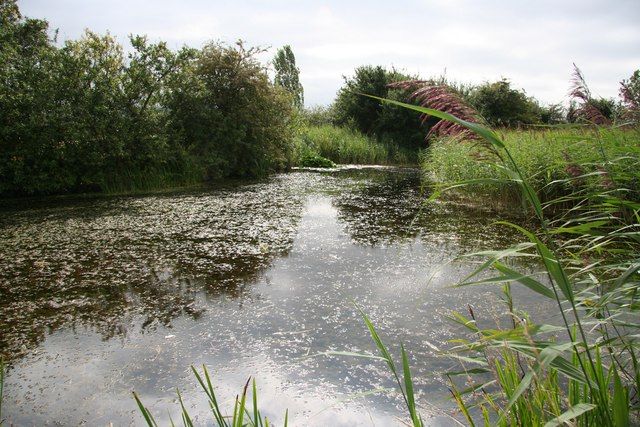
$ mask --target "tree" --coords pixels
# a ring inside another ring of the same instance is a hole
[[[539,111],[540,121],[544,124],[557,124],[565,122],[565,116],[566,116],[564,108],[559,104],[551,104],[547,106],[540,106]]]
[[[197,55],[194,61],[172,80],[166,106],[169,112],[170,139],[173,143],[181,146],[202,165],[206,179],[213,179],[232,176],[257,176],[272,171],[286,169],[291,158],[293,138],[291,120],[293,107],[286,90],[271,83],[263,67],[254,57],[263,51],[258,48],[247,48],[239,41],[235,46],[213,43],[207,44]]]
[[[295,57],[290,46],[288,44],[277,50],[273,63],[276,72],[275,79],[275,84],[283,88],[292,95],[294,104],[298,109],[302,109],[304,105],[304,91],[299,79],[299,70],[296,64]]]
[[[387,86],[395,82],[414,79],[394,69],[388,70],[380,66],[362,66],[355,69],[354,75],[349,78],[345,77],[345,83],[339,91],[333,107],[336,124],[351,126],[363,133],[370,136],[375,136],[384,141],[412,148],[423,146],[425,133],[421,126],[419,115],[409,110],[399,108],[361,95],[366,94],[406,102],[409,96],[409,91],[398,89],[393,89]]]
[[[50,113],[57,107],[52,101],[51,94],[55,87],[55,65],[57,60],[56,49],[48,33],[48,23],[43,20],[23,18],[14,0],[0,0],[0,193],[10,192],[19,187],[30,193],[35,188],[54,189],[60,185],[68,184],[68,175],[59,169],[58,164],[61,159],[56,138],[56,128],[49,126],[51,122]]]
[[[508,80],[504,79],[493,83],[486,83],[473,90],[470,96],[469,101],[488,123],[494,126],[505,126],[510,127],[525,124],[531,124],[540,123],[540,108],[535,100],[529,97],[522,91],[512,89]]]

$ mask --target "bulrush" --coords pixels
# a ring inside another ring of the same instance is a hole
[[[595,103],[581,71],[575,64],[573,64],[574,68],[572,79],[572,85],[569,94],[570,97],[574,99],[580,104],[575,113],[576,117],[596,125],[611,125],[611,120],[605,116]]]
[[[423,80],[407,80],[389,84],[387,87],[409,91],[414,91],[410,94],[409,100],[418,102],[420,106],[439,110],[453,115],[460,119],[474,123],[478,123],[482,122],[479,114],[475,109],[470,106],[448,86],[440,84],[435,84],[431,81]],[[478,139],[477,135],[471,132],[466,128],[458,124],[445,120],[441,120],[432,127],[427,135],[427,139],[433,135],[444,136],[457,136],[467,139]],[[431,117],[423,114],[421,117],[423,124]]]

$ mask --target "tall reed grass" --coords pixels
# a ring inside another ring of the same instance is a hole
[[[486,260],[458,286],[495,284],[502,287],[510,327],[481,328],[472,307],[468,307],[468,315],[453,312],[452,319],[468,329],[469,335],[455,340],[446,354],[463,362],[463,369],[448,374],[452,396],[469,425],[532,426],[555,426],[565,424],[584,426],[624,426],[640,423],[639,311],[640,261],[640,204],[637,199],[638,170],[629,167],[640,164],[637,148],[638,140],[618,131],[598,129],[592,147],[600,156],[594,155],[584,148],[575,152],[575,170],[541,185],[534,180],[539,171],[532,172],[508,142],[489,129],[439,111],[388,100],[380,100],[464,126],[482,138],[482,162],[471,177],[463,170],[463,181],[438,189],[442,191],[478,186],[502,185],[517,191],[536,225],[530,229],[504,221],[498,224],[520,231],[525,241],[508,249],[471,254]],[[515,307],[510,293],[513,285],[525,286],[540,297],[554,301],[562,322],[558,325],[537,323]],[[510,259],[524,256],[539,259],[544,279],[511,268]],[[572,191],[542,200],[539,194],[551,184],[572,187]],[[414,426],[422,425],[413,408],[408,411]],[[558,147],[551,146],[545,153],[558,153]],[[536,136],[533,140],[542,145],[543,138]],[[488,176],[477,170],[490,172]]]
[[[369,164],[382,165],[415,163],[415,154],[392,143],[382,143],[373,138],[368,137],[357,131],[349,128],[330,125],[320,125],[318,126],[305,126],[300,130],[296,143],[299,158],[306,156],[321,156],[339,164]]]
[[[212,416],[212,420],[218,427],[268,427],[272,424],[269,419],[261,414],[258,405],[258,393],[255,380],[248,379],[244,386],[241,394],[236,396],[232,410],[229,414],[225,413],[221,408],[207,368],[203,366],[202,374],[192,366],[192,370],[202,390],[207,397]],[[143,403],[134,391],[133,395],[139,409],[143,416],[146,423],[149,427],[158,427],[158,424],[150,411]],[[182,422],[185,427],[193,427],[194,423],[191,416],[186,408],[179,389],[177,393],[181,411],[181,418]],[[288,423],[288,412],[286,410],[282,426],[287,427]],[[248,390],[251,383],[251,395],[249,395]],[[170,418],[171,426],[175,425],[173,420]]]
[[[549,209],[557,209],[560,204],[554,203],[559,197],[566,196],[566,201],[577,200],[571,196],[583,192],[596,194],[606,186],[624,188],[626,198],[638,201],[640,197],[640,180],[637,172],[640,155],[640,129],[583,128],[555,128],[519,131],[504,131],[500,137],[523,176],[536,193],[541,202],[549,202]],[[510,179],[509,170],[500,167],[500,159],[481,144],[456,138],[444,138],[434,141],[424,155],[421,164],[425,177],[439,188],[456,188],[447,195],[472,199],[487,198],[505,208],[516,209],[523,202],[522,193],[518,183]]]
[[[104,177],[98,185],[101,191],[108,194],[135,193],[158,190],[162,190],[181,187],[198,185],[205,181],[205,173],[203,168],[194,162],[185,162],[180,168],[160,167],[142,171],[138,170],[126,170],[120,171],[109,176]]]

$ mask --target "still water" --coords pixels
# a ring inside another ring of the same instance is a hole
[[[453,262],[458,256],[475,250],[505,247],[519,237],[493,223],[496,218],[457,206],[438,203],[424,206],[418,171],[410,169],[349,167],[329,172],[297,171],[260,181],[231,184],[204,189],[132,197],[58,198],[4,202],[0,212],[0,350],[8,364],[3,415],[10,425],[143,425],[131,393],[134,389],[162,425],[179,418],[175,390],[178,386],[197,424],[211,424],[204,395],[199,391],[189,366],[206,364],[225,407],[230,407],[249,376],[256,379],[262,412],[279,425],[287,408],[291,425],[401,425],[402,399],[395,393],[366,393],[394,386],[385,364],[369,359],[317,355],[326,351],[377,352],[354,304],[364,308],[395,355],[402,341],[409,352],[421,410],[430,425],[455,425],[448,415],[454,411],[441,373],[457,364],[438,356],[434,350],[462,332],[444,317],[452,310],[464,311],[470,303],[477,315],[492,320],[504,314],[495,288],[451,288],[474,267],[468,262]],[[543,309],[522,291],[515,296],[530,312]]]

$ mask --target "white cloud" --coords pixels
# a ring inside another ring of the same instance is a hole
[[[203,0],[170,1],[98,0],[22,0],[19,5],[26,15],[48,19],[53,27],[60,28],[62,38],[75,38],[87,27],[99,32],[110,31],[124,41],[129,33],[146,34],[155,39],[165,39],[175,48],[183,44],[199,46],[207,40],[234,41],[241,38],[252,44],[277,47],[290,43],[297,58],[308,104],[329,104],[342,83],[342,75],[352,73],[356,66],[368,64],[394,66],[412,73],[420,72],[424,77],[442,74],[445,69],[449,78],[475,83],[507,77],[517,86],[545,102],[559,102],[565,99],[573,61],[582,68],[594,93],[607,97],[617,97],[618,82],[640,67],[640,5],[637,0],[618,0],[615,4],[600,0],[513,2],[497,0],[457,0],[453,1],[407,0],[393,4],[371,1],[290,1],[286,0],[230,2]]]

